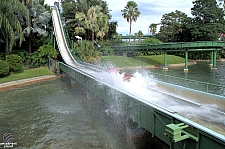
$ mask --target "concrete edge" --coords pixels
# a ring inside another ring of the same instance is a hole
[[[60,76],[54,75],[44,75],[46,76],[42,76],[30,78],[18,80],[9,82],[3,83],[0,84],[0,92],[16,88],[17,87],[19,87],[32,84],[39,82],[41,82],[55,79],[60,78]]]

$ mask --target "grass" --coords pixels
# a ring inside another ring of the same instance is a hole
[[[124,68],[122,67],[137,66],[142,66],[159,65],[163,65],[164,63],[164,55],[155,55],[153,56],[143,56],[131,57],[113,56],[102,56],[102,63],[105,64],[111,64],[117,67]],[[40,76],[49,75],[54,74],[46,67],[39,67],[41,68],[29,69],[24,68],[24,71],[19,73],[12,73],[11,75],[1,78],[0,79],[0,83],[2,83],[19,80],[29,78]],[[167,55],[167,64],[177,64],[184,63],[184,58],[183,58],[176,56],[171,55]]]
[[[50,75],[54,73],[52,72],[46,67],[41,67],[39,68],[29,69],[22,71],[24,72],[12,73],[11,75],[1,78],[0,79],[0,83],[3,83],[13,81],[24,79],[29,78],[41,76],[48,75]]]
[[[151,56],[141,56],[131,57],[113,56],[102,56],[102,63],[105,64],[111,64],[121,68],[123,67],[136,66],[142,66],[159,65],[163,65],[164,63],[164,55],[155,55]],[[177,56],[171,55],[167,55],[167,64],[177,64],[184,63],[185,61],[185,59]]]

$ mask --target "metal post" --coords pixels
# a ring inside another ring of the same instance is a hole
[[[167,51],[164,50],[164,65],[163,70],[168,70],[167,65]]]
[[[185,65],[184,72],[188,72],[188,50],[185,50]]]
[[[56,49],[56,45],[55,41],[56,43],[55,39],[55,35],[53,35],[53,40],[54,38],[53,44],[55,49]]]
[[[123,57],[127,57],[127,52],[123,52]]]
[[[217,51],[215,49],[213,52],[213,65],[211,69],[217,69],[216,66],[216,57]]]
[[[214,56],[213,51],[211,51],[210,62],[209,66],[210,64],[212,67],[213,63],[213,54]]]

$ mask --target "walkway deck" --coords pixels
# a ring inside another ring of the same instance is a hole
[[[120,51],[125,52],[123,51],[130,52],[151,52],[168,51],[186,51],[184,50],[193,51],[212,51],[212,49],[222,50],[221,49],[225,47],[224,42],[216,41],[199,41],[197,42],[187,42],[171,43],[167,43],[150,45],[137,45],[119,46],[111,46],[111,49],[112,47],[114,51]]]

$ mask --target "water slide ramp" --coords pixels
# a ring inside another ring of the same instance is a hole
[[[64,34],[62,25],[59,15],[58,9],[54,7],[52,7],[52,18],[54,29],[54,31],[58,47],[60,53],[65,63],[71,66],[75,66],[75,67],[79,65],[79,63],[74,59],[69,50]]]

